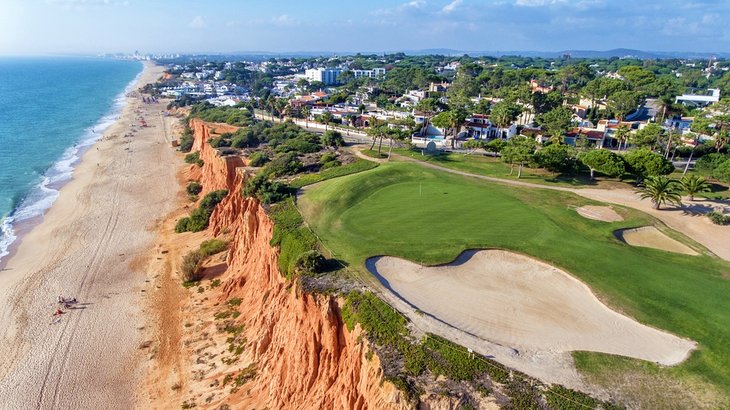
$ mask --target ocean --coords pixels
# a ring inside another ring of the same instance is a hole
[[[16,224],[40,216],[50,207],[58,196],[60,187],[71,178],[73,168],[82,153],[100,137],[103,132],[119,116],[124,103],[124,97],[143,68],[140,62],[90,58],[0,58],[0,259],[7,255],[10,244],[16,240]]]

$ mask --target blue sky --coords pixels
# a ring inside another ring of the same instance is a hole
[[[464,50],[524,50],[557,51],[567,49],[589,49],[602,50],[621,47],[661,51],[730,51],[730,0],[407,0],[403,1],[244,0],[0,0],[0,55],[63,53],[130,52],[136,50],[148,52],[323,51],[388,51],[445,48]]]

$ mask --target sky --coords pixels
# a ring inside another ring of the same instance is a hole
[[[89,54],[139,51],[147,53],[229,53],[249,51],[292,52],[304,51],[341,52],[387,52],[444,48],[467,51],[558,51],[572,49],[606,50],[616,48],[627,48],[656,51],[730,52],[730,0],[358,0],[75,0],[0,0],[0,55]]]

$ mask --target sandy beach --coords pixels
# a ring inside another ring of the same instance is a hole
[[[0,274],[0,383],[0,409],[59,409],[132,408],[142,372],[143,353],[139,348],[145,329],[143,298],[149,286],[143,258],[152,241],[161,218],[171,211],[179,188],[175,175],[177,159],[170,143],[172,127],[177,119],[161,115],[167,103],[146,104],[134,93],[129,95],[121,116],[83,156],[74,173],[73,179],[64,186],[58,199],[39,224],[23,237]],[[163,68],[147,64],[134,89],[156,80],[162,74]],[[53,313],[57,307],[56,298],[60,295],[77,298],[79,302],[54,321]],[[149,126],[140,127],[143,118]]]

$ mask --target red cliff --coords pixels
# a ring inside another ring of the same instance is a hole
[[[210,126],[221,132],[231,132],[230,129],[193,120],[191,125],[195,133],[195,149],[199,149],[204,163],[201,180],[205,193],[215,189],[228,189],[230,194],[216,209],[211,218],[210,229],[214,235],[223,235],[231,240],[229,252],[219,265],[221,286],[203,294],[191,304],[191,316],[198,316],[207,310],[210,317],[232,305],[239,315],[226,326],[242,326],[243,351],[233,363],[219,362],[220,357],[226,355],[225,348],[233,342],[212,334],[216,325],[220,334],[221,321],[201,321],[199,337],[189,339],[185,344],[193,355],[198,355],[196,375],[189,382],[189,391],[197,393],[196,405],[214,408],[227,404],[230,408],[325,409],[396,409],[408,407],[401,392],[384,380],[377,355],[368,354],[368,346],[358,327],[350,333],[342,323],[338,298],[330,296],[308,294],[301,289],[297,282],[285,279],[278,270],[278,250],[270,245],[274,225],[256,199],[242,197],[240,190],[246,176],[241,168],[245,163],[239,156],[219,157],[207,142],[211,135]],[[232,380],[244,373],[242,369],[254,369],[240,386],[233,387],[225,380]],[[240,304],[225,304],[234,299]]]

